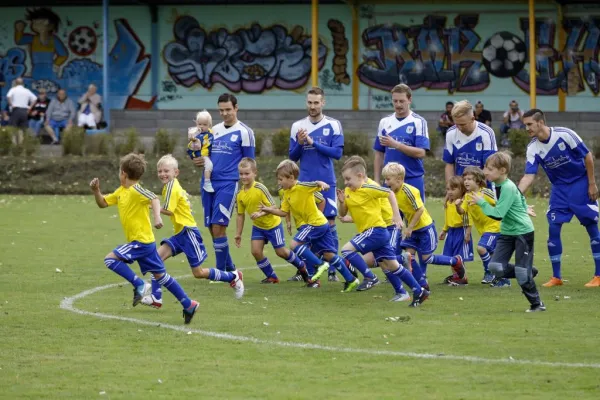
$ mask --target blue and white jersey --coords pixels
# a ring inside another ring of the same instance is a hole
[[[446,134],[446,141],[443,156],[443,161],[447,163],[455,165],[455,175],[461,176],[465,168],[471,166],[475,166],[483,169],[486,161],[489,156],[498,151],[496,143],[494,131],[488,126],[480,122],[476,122],[476,127],[473,133],[468,136],[464,134],[455,126],[450,127]]]
[[[384,160],[384,165],[393,162],[399,163],[405,167],[406,173],[406,177],[410,178],[417,177],[424,175],[423,159],[410,157],[399,150],[381,145],[379,138],[386,135],[405,145],[429,150],[430,144],[428,134],[428,128],[426,120],[412,111],[410,115],[404,118],[397,118],[395,113],[381,119],[373,147],[374,150],[385,153]]]
[[[213,137],[213,141],[210,158],[213,164],[213,170],[211,180],[216,181],[239,181],[238,165],[243,157],[255,158],[255,141],[254,134],[251,128],[239,121],[230,127],[225,127],[224,123],[220,123],[212,127]]]
[[[578,135],[573,131],[567,128],[559,127],[550,128],[550,136],[545,143],[535,138],[529,144],[527,150],[527,160],[525,170],[525,174],[536,174],[538,170],[538,165],[542,166],[550,182],[554,185],[562,185],[569,184],[578,180],[586,175],[584,159],[589,150]]]
[[[323,181],[334,186],[336,182],[336,177],[333,163],[333,159],[340,159],[343,153],[344,141],[342,126],[338,120],[325,116],[319,122],[315,123],[311,122],[309,117],[297,121],[292,125],[290,135],[290,148],[289,155],[291,160],[300,162],[300,172],[298,180],[308,182],[318,180]],[[314,142],[313,145],[297,142],[297,134],[300,129],[305,129]]]

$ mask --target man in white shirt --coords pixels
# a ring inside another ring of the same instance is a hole
[[[22,78],[17,78],[15,81],[15,85],[11,88],[7,94],[7,98],[11,110],[10,125],[19,128],[17,143],[18,144],[22,141],[23,135],[23,130],[28,128],[28,114],[30,106],[34,104],[37,98],[30,90],[24,87]]]

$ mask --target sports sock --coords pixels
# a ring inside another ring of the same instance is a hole
[[[343,261],[339,256],[335,255],[329,262],[336,270],[340,272],[340,273],[347,282],[352,282],[356,279],[349,270],[346,266]]]
[[[406,284],[406,285],[412,289],[415,296],[419,296],[422,290],[420,285],[410,272],[403,267],[404,266],[399,266],[399,268],[391,273],[396,276]]]
[[[305,263],[298,257],[296,255],[293,251],[290,251],[289,256],[289,257],[285,259],[287,262],[293,265],[298,269],[305,267]]]
[[[562,224],[550,223],[549,226],[549,234],[547,242],[547,246],[550,260],[552,265],[553,274],[552,274],[554,278],[562,279],[561,268],[562,249],[561,232]]]
[[[163,286],[173,294],[178,300],[182,305],[184,309],[188,309],[191,305],[191,300],[177,281],[166,272],[158,281],[159,284]]]
[[[485,273],[489,273],[489,268],[488,268],[490,260],[491,260],[491,256],[489,252],[485,251],[484,255],[480,254],[481,261],[482,259],[483,266]]]
[[[162,291],[161,286],[156,280],[154,277],[154,276],[151,277],[152,293],[153,297],[157,300],[161,300],[162,298]]]
[[[217,281],[230,282],[234,280],[235,279],[235,275],[231,272],[221,271],[217,269],[213,268],[209,269],[209,277],[208,279],[212,281]]]
[[[406,293],[407,292],[403,289],[401,281],[399,277],[395,275],[390,271],[384,269],[383,271],[392,287],[394,288],[395,293],[402,294]]]
[[[337,231],[337,227],[334,223],[333,225],[330,225],[330,231],[332,235],[333,239],[335,253],[337,254],[339,249],[339,240]],[[328,271],[329,274],[333,274],[336,271],[334,267],[330,265],[330,267]]]
[[[263,273],[267,278],[271,277],[275,278],[277,277],[268,259],[269,258],[265,258],[257,262],[257,265],[261,270]]]
[[[413,257],[411,262],[412,272],[413,277],[419,282],[423,282],[425,280],[425,276],[423,272],[421,267],[415,258]]]
[[[594,261],[595,265],[595,271],[594,276],[600,276],[600,232],[597,225],[594,224],[586,226],[586,229],[590,237],[591,248]]]
[[[105,265],[111,270],[119,275],[129,282],[136,288],[144,284],[144,281],[137,276],[127,264],[120,260],[111,258],[105,258],[104,261]]]
[[[443,255],[430,255],[424,262],[425,264],[446,265],[454,266],[457,262],[456,257],[447,256]]]
[[[366,263],[360,254],[354,251],[342,251],[342,257],[346,260],[353,266],[366,278],[370,279],[374,279],[377,277],[373,273],[368,267]]]
[[[227,260],[229,256],[229,250],[228,241],[227,237],[222,237],[218,238],[213,238],[213,244],[215,252],[216,262],[216,268],[222,271],[226,271],[227,264]]]
[[[294,249],[294,251],[298,257],[299,257],[303,260],[308,264],[309,263],[315,266],[318,266],[322,264],[322,261],[310,250],[306,244],[301,244]]]

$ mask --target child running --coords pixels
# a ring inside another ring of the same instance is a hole
[[[142,155],[131,153],[122,158],[120,164],[120,187],[114,192],[105,196],[101,194],[99,178],[95,178],[89,183],[94,195],[96,203],[101,209],[117,204],[121,223],[128,243],[117,247],[105,257],[104,262],[108,268],[122,277],[133,285],[133,306],[138,305],[151,287],[135,274],[127,264],[137,261],[143,275],[150,272],[159,284],[166,287],[183,306],[184,323],[189,324],[199,307],[199,303],[189,298],[177,281],[167,273],[163,262],[156,249],[155,239],[150,220],[150,206],[154,217],[154,225],[158,230],[163,226],[160,214],[160,203],[155,194],[141,187],[139,182],[146,169],[146,162]]]

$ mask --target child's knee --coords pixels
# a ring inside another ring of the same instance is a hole
[[[286,259],[288,258],[290,254],[290,250],[289,250],[285,247],[282,247],[275,249],[275,252],[278,257]]]
[[[262,249],[251,249],[251,253],[254,258],[258,261],[258,260],[262,260],[264,258],[263,251]]]
[[[158,253],[161,259],[164,261],[172,256],[172,250],[170,246],[165,243],[164,243],[159,247],[158,252]]]
[[[352,243],[351,242],[347,242],[342,248],[341,251],[344,252],[355,252],[356,250]]]
[[[481,246],[477,246],[477,250],[480,255],[483,255],[487,253],[487,249]]]
[[[297,242],[294,240],[292,240],[290,247],[290,248],[292,251],[296,251],[296,250],[302,243]]]
[[[113,253],[115,252],[111,252],[109,253],[105,256],[105,260],[108,259],[118,260],[120,258],[115,254]]]
[[[156,281],[160,280],[161,279],[165,276],[165,273],[156,273],[152,272],[152,274]]]
[[[206,277],[207,274],[204,269],[198,266],[199,267],[191,268],[193,276],[198,279],[202,279]]]

